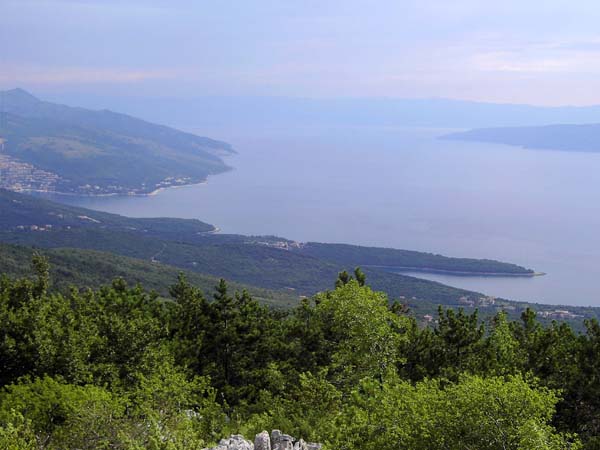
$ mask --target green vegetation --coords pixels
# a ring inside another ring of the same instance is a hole
[[[300,255],[329,262],[337,266],[378,266],[424,268],[458,272],[520,274],[529,275],[532,271],[516,265],[497,261],[465,258],[453,258],[421,252],[385,248],[365,247],[341,244],[310,243],[294,246],[292,241],[271,236],[255,238],[232,235],[205,236],[201,233],[214,230],[213,226],[196,220],[167,218],[151,219],[130,218],[61,204],[0,189],[0,209],[4,212],[0,218],[0,231],[14,231],[22,227],[29,230],[31,226],[43,227],[47,224],[52,225],[53,231],[77,228],[133,232],[138,235],[155,237],[172,240],[196,246],[203,245],[243,245],[257,249],[267,247],[278,249],[275,244],[286,244],[290,252]],[[60,238],[64,247],[64,238]]]
[[[84,286],[96,289],[116,278],[121,278],[130,285],[140,284],[166,298],[169,294],[169,288],[182,272],[191,283],[205,291],[209,291],[217,284],[219,279],[213,276],[178,269],[171,266],[121,256],[110,253],[70,248],[40,249],[4,244],[0,244],[0,273],[14,277],[22,277],[28,275],[30,262],[36,253],[45,256],[51,264],[51,291],[67,294],[72,286]],[[288,290],[274,291],[239,283],[232,282],[231,287],[236,290],[247,290],[256,300],[274,307],[288,309],[297,305],[299,300],[298,295]]]
[[[46,249],[50,257],[64,268],[65,276],[57,276],[56,283],[63,286],[71,282],[95,287],[119,275],[131,282],[140,282],[164,295],[178,270],[197,274],[205,279],[224,278],[253,289],[252,293],[271,304],[290,305],[290,299],[313,295],[328,288],[340,269],[352,270],[356,266],[364,267],[372,287],[407,305],[413,314],[423,319],[424,315],[434,315],[438,305],[453,307],[478,307],[482,318],[490,318],[500,310],[506,310],[512,319],[516,319],[530,304],[499,299],[489,302],[483,294],[447,286],[443,284],[390,272],[378,264],[424,265],[457,270],[519,272],[528,270],[512,264],[494,261],[445,257],[426,253],[335,244],[302,244],[272,236],[254,237],[211,233],[213,226],[196,220],[163,218],[153,219],[136,219],[64,205],[0,189],[0,242]],[[598,307],[562,307],[574,314],[564,319],[578,329],[582,329],[584,319],[598,318]],[[94,250],[104,252],[104,256],[90,257],[90,264],[80,264],[88,257],[80,250]],[[156,269],[158,264],[171,266],[168,277],[160,275]],[[535,310],[553,312],[557,306],[535,305]],[[21,261],[27,260],[32,252],[24,250]],[[6,250],[0,247],[0,268],[3,257]],[[205,288],[206,284],[195,278],[193,282]],[[116,255],[138,260],[119,260]],[[552,316],[542,318],[549,324]]]
[[[31,278],[0,280],[0,447],[14,449],[200,449],[231,433],[253,434],[263,429],[277,428],[312,441],[324,442],[326,449],[371,450],[386,448],[415,449],[598,449],[600,393],[600,324],[594,320],[586,322],[586,333],[578,335],[565,323],[542,327],[530,309],[517,321],[510,321],[500,312],[488,326],[481,323],[477,313],[439,309],[437,321],[430,327],[419,327],[400,305],[368,287],[363,272],[339,273],[335,289],[320,293],[287,312],[262,307],[248,292],[232,293],[224,279],[217,284],[210,299],[181,276],[171,288],[168,302],[120,279],[95,291],[81,286],[65,294],[49,294],[48,261],[36,255]]]
[[[454,262],[457,268],[464,269],[466,262],[476,271],[478,260],[464,260],[416,252],[323,244],[308,244],[302,248],[295,248],[290,241],[275,237],[251,237],[231,235],[208,234],[212,226],[196,220],[172,219],[136,219],[58,204],[53,202],[0,189],[0,242],[48,248],[81,248],[104,251],[148,261],[157,261],[186,270],[207,274],[269,289],[294,289],[298,294],[310,295],[328,288],[340,267],[350,268],[371,263],[380,255],[404,255],[404,260],[418,266],[424,261],[435,267],[451,267]],[[374,287],[385,291],[393,298],[419,299],[455,306],[459,298],[465,296],[479,297],[479,294],[370,267],[367,271]],[[514,271],[514,265],[505,263],[481,261],[483,270],[488,270],[490,264],[495,264],[494,270]],[[350,250],[352,257],[338,257],[340,248]],[[278,244],[288,245],[287,250],[279,248]],[[321,254],[312,254],[317,248]]]
[[[214,231],[214,226],[194,219],[160,218],[131,218],[118,215],[70,206],[27,195],[19,194],[0,188],[0,231],[39,231],[35,228],[60,230],[81,229],[90,229],[124,231],[134,231],[155,237],[175,237],[183,235],[193,236],[202,233]]]
[[[299,251],[303,254],[333,262],[339,265],[358,266],[372,266],[393,269],[405,269],[409,268],[414,270],[431,271],[462,272],[473,274],[533,275],[534,271],[514,264],[500,262],[494,260],[463,258],[451,258],[436,254],[388,248],[367,247],[344,244],[327,244],[310,242],[303,246]]]
[[[0,232],[0,242],[46,248],[82,248],[90,250],[96,249],[149,262],[158,262],[185,270],[217,277],[224,277],[233,281],[271,290],[286,290],[297,295],[311,295],[329,288],[340,267],[333,263],[296,253],[264,245],[258,245],[234,241],[222,241],[218,238],[197,244],[160,239],[133,232],[85,228],[86,229],[53,230],[42,232]],[[461,305],[461,298],[469,298],[477,302],[485,295],[474,292],[455,288],[431,281],[367,267],[366,272],[374,288],[384,291],[392,298],[400,300],[410,306],[412,310],[421,315],[434,313],[438,304],[455,307]],[[515,317],[529,305],[499,300],[493,304],[479,305],[486,316],[495,314],[498,309],[507,306],[515,310],[510,312]],[[598,312],[596,308],[586,308],[582,318],[595,317]],[[581,308],[571,308],[579,313]]]
[[[195,183],[205,180],[208,175],[222,172],[228,169],[219,156],[233,151],[228,144],[158,125],[106,110],[95,111],[44,102],[19,89],[3,92],[5,115],[0,137],[4,140],[4,153],[18,162],[30,164],[36,168],[58,176],[49,188],[61,192],[70,192],[94,194],[119,193],[148,193],[162,186]],[[13,183],[24,184],[16,177]]]

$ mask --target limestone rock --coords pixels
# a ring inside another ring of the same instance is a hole
[[[273,430],[270,437],[268,431],[263,431],[255,436],[254,444],[244,439],[243,435],[233,435],[228,438],[222,439],[217,446],[206,450],[321,450],[322,445],[315,443],[307,443],[301,439],[297,440],[291,436],[283,433],[279,430]]]
[[[288,435],[282,433],[278,430],[273,430],[271,436],[272,446],[272,450],[294,450],[294,438]]]
[[[208,450],[254,450],[254,446],[252,442],[245,440],[242,435],[233,435],[228,438],[223,439],[219,442],[218,446],[214,447]]]
[[[305,441],[301,439],[297,441],[294,444],[293,450],[307,450],[307,446]]]
[[[254,450],[271,450],[271,443],[269,434],[266,430],[261,432],[255,436],[254,445]]]

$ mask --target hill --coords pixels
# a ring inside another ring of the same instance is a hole
[[[106,230],[137,231],[155,236],[179,235],[181,233],[194,234],[210,232],[215,230],[214,226],[194,219],[158,218],[133,218],[60,204],[31,196],[16,193],[0,188],[0,230],[9,231],[34,231],[38,232],[55,230],[85,229],[90,228]]]
[[[534,276],[534,271],[514,264],[485,259],[459,258],[451,258],[436,254],[389,248],[368,247],[344,244],[327,244],[310,242],[298,249],[300,253],[344,265],[368,266],[393,270],[410,269],[411,271],[460,273],[494,275]]]
[[[2,144],[0,155],[0,186],[16,190],[34,190],[84,194],[146,194],[162,187],[202,182],[209,176],[229,169],[219,156],[232,153],[233,149],[226,143],[180,131],[107,110],[97,111],[45,102],[20,89],[0,92],[3,102],[0,120],[0,137]]]
[[[168,247],[162,254],[162,258],[181,259],[188,247],[248,248],[260,259],[265,259],[265,255],[284,254],[289,260],[317,259],[330,262],[338,266],[382,266],[418,268],[461,272],[515,274],[529,276],[534,272],[518,265],[496,261],[465,258],[454,258],[421,252],[384,248],[366,247],[342,244],[300,243],[273,236],[249,237],[250,236],[211,234],[214,226],[192,219],[154,218],[132,218],[65,205],[39,198],[20,194],[0,189],[0,208],[3,213],[0,217],[0,232],[36,232],[31,240],[50,244],[54,241],[60,246],[101,245],[93,242],[92,234],[106,245],[123,233],[135,235],[133,241],[146,237],[159,238],[174,241],[170,246],[183,246],[173,256]],[[142,254],[163,248],[157,240],[141,249]],[[215,254],[210,264],[216,267],[218,259]],[[239,258],[248,252],[238,251]],[[232,270],[223,265],[222,270]]]
[[[16,241],[26,245],[0,244],[0,274],[18,278],[30,274],[30,264],[35,251],[47,257],[51,265],[52,290],[67,293],[73,285],[94,288],[110,284],[115,278],[123,278],[129,285],[142,284],[145,288],[155,290],[161,297],[168,297],[169,289],[176,281],[179,273],[183,273],[190,283],[200,288],[209,298],[220,277],[225,277],[234,291],[245,290],[262,303],[273,307],[287,309],[297,305],[301,297],[332,288],[340,267],[352,267],[332,264],[312,258],[290,258],[288,253],[265,247],[262,261],[252,247],[230,245],[188,248],[198,259],[205,258],[201,266],[171,264],[149,259],[144,256],[153,251],[153,247],[145,254],[140,250],[146,245],[150,245],[151,240],[136,241],[135,236],[128,235],[121,241],[110,233],[103,244],[91,230],[87,230],[82,243],[90,248],[108,246],[108,252],[70,247],[33,248],[27,245],[60,245],[60,240],[52,242],[35,239],[35,233],[20,233]],[[421,319],[427,315],[435,315],[438,306],[473,308],[469,301],[475,303],[483,319],[491,317],[499,310],[505,310],[515,321],[525,309],[532,308],[540,313],[538,318],[541,322],[549,324],[557,307],[498,299],[492,301],[481,294],[422,279],[366,268],[368,283],[409,307],[411,315]],[[562,317],[561,321],[569,322],[576,330],[582,330],[584,319],[600,318],[599,308],[569,306],[574,317]],[[119,248],[120,243],[133,240],[131,247]],[[10,239],[10,233],[0,233],[0,240]],[[174,254],[186,247],[176,246],[172,249]],[[138,257],[121,256],[128,253]],[[294,273],[286,275],[286,269]],[[211,261],[218,262],[213,268]]]
[[[484,142],[520,146],[526,148],[586,152],[600,152],[600,124],[584,124],[580,125],[563,124],[531,127],[508,127],[484,128],[446,135],[442,139]]]
[[[199,288],[209,297],[219,282],[219,278],[180,269],[162,264],[116,255],[111,253],[71,248],[39,249],[0,243],[0,274],[12,277],[25,277],[31,273],[30,267],[33,255],[37,252],[47,257],[51,268],[51,288],[55,291],[66,293],[73,286],[82,286],[95,289],[108,284],[116,278],[122,278],[131,286],[140,284],[149,290],[153,290],[163,297],[169,297],[169,287],[176,283],[179,274],[183,273],[188,281]],[[298,296],[288,291],[279,291],[269,290],[230,281],[231,288],[235,291],[247,291],[260,302],[274,307],[287,308],[294,306],[298,303]]]
[[[352,270],[353,266],[342,266],[323,260],[267,246],[241,243],[221,243],[197,244],[158,238],[134,232],[87,228],[83,229],[12,232],[0,232],[0,242],[45,248],[81,248],[89,250],[98,250],[151,262],[158,262],[186,270],[273,290],[287,290],[300,295],[309,295],[331,288],[340,270]],[[410,299],[413,303],[419,300],[426,300],[447,305],[457,305],[460,298],[466,296],[481,298],[482,294],[454,288],[439,283],[373,269],[365,269],[371,285],[388,293],[390,297]]]
[[[64,285],[80,276],[88,285],[108,283],[117,275],[132,281],[147,280],[146,285],[160,292],[165,292],[179,270],[208,277],[211,281],[200,285],[211,287],[214,279],[222,277],[229,281],[265,290],[288,294],[288,299],[331,289],[340,270],[352,271],[357,265],[363,267],[370,285],[407,305],[419,316],[434,313],[439,304],[454,307],[478,307],[486,317],[500,309],[505,309],[516,318],[529,304],[496,299],[492,301],[480,293],[455,288],[434,282],[390,272],[395,266],[424,267],[459,271],[472,270],[479,273],[488,271],[529,274],[528,269],[502,262],[448,257],[426,253],[335,244],[300,243],[272,236],[251,236],[214,234],[212,226],[196,220],[162,218],[156,219],[136,219],[59,204],[46,200],[0,189],[0,242],[43,249],[60,264],[66,265]],[[596,317],[595,308],[568,308],[582,317]],[[0,261],[8,259],[9,251],[0,248]],[[22,256],[17,266],[27,267],[28,257]],[[553,311],[552,307],[538,305],[540,311]],[[262,294],[257,297],[274,298],[275,294]]]
[[[493,271],[497,272],[529,274],[528,269],[506,263],[444,257],[425,253],[332,244],[303,244],[276,237],[258,237],[212,234],[213,226],[196,220],[163,218],[153,219],[136,219],[69,206],[0,189],[0,241],[9,243],[50,248],[65,247],[107,251],[120,255],[153,261],[271,289],[294,289],[306,295],[328,288],[341,268],[352,269],[357,266],[381,265],[385,262],[393,266],[405,265],[412,267],[427,266],[434,269],[472,270],[477,273]],[[429,294],[436,294],[428,299],[445,303],[454,303],[469,292],[413,278],[391,273],[376,267],[367,267],[368,272],[387,286],[387,290],[393,297],[424,298],[428,295],[425,285],[431,288]]]

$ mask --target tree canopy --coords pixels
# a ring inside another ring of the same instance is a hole
[[[600,324],[588,321],[586,334],[575,334],[566,324],[539,325],[532,310],[524,312],[521,321],[510,322],[501,310],[491,322],[482,322],[477,313],[440,309],[437,319],[423,329],[404,308],[371,288],[359,268],[352,276],[341,272],[334,289],[303,300],[290,312],[261,306],[247,291],[232,292],[225,280],[220,280],[212,293],[205,294],[180,275],[166,300],[140,286],[128,286],[121,278],[95,291],[80,285],[65,295],[48,292],[48,263],[42,258],[35,258],[30,278],[0,278],[0,448],[15,449],[115,448],[186,449],[203,448],[232,432],[254,433],[275,427],[309,440],[323,442],[327,449],[558,449],[599,448],[600,416]]]

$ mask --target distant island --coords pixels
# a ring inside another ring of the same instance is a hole
[[[580,125],[566,124],[526,127],[510,127],[480,128],[467,131],[448,134],[440,137],[442,139],[493,143],[520,146],[525,148],[583,152],[600,152],[600,124],[584,124]]]
[[[97,111],[51,103],[40,100],[22,89],[0,92],[2,103],[0,107],[0,187],[16,191],[52,192],[79,195],[146,195],[167,187],[194,184],[205,181],[208,176],[230,170],[220,157],[235,153],[229,144],[184,132],[165,126],[153,124],[130,116],[106,110]]]

